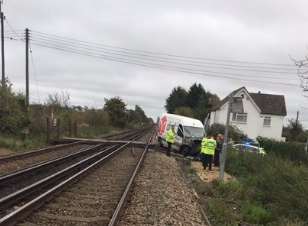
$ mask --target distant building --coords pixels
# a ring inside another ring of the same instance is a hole
[[[239,97],[242,99],[243,107],[243,113],[231,113],[230,123],[238,128],[245,134],[249,137],[253,139],[257,138],[259,136],[270,138],[278,140],[285,140],[282,136],[283,124],[284,118],[287,114],[286,108],[285,99],[283,95],[279,95],[265,94],[260,92],[258,93],[249,93],[245,87],[241,87],[230,94],[226,97],[215,107],[213,109],[210,116],[210,125],[215,123],[224,124],[226,123],[229,96],[233,94],[233,97]]]

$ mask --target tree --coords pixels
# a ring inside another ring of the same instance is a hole
[[[177,88],[174,88],[168,98],[167,98],[165,107],[168,113],[174,113],[176,108],[186,106],[186,102],[188,93],[187,92],[184,88],[180,87],[175,87]]]
[[[180,107],[176,108],[174,113],[178,115],[180,115],[188,117],[194,117],[194,115],[193,110],[189,107]]]
[[[144,111],[139,105],[135,105],[135,110],[136,120],[142,123],[146,123],[148,119],[147,118],[147,117]]]
[[[185,114],[203,121],[214,105],[218,104],[219,100],[218,96],[215,94],[210,93],[212,92],[207,92],[201,84],[194,83],[190,88],[188,92],[184,89],[182,87],[178,87],[174,88],[169,96],[166,101],[166,109],[168,113]],[[192,115],[188,111],[192,110]]]
[[[133,110],[129,109],[128,111],[127,109],[127,116],[128,120],[127,120],[131,125],[133,127],[141,127],[146,124],[149,124],[150,122],[149,118],[146,115],[144,111],[139,105],[135,105],[135,109]]]
[[[126,124],[127,119],[126,110],[126,105],[120,97],[116,97],[109,99],[105,99],[105,102],[104,109],[108,114],[110,118],[112,125],[118,127],[123,128]]]
[[[304,130],[303,125],[299,122],[298,122],[294,119],[290,119],[286,128],[284,128],[284,134],[286,137],[287,141],[293,141],[306,142],[307,137]]]
[[[29,125],[29,120],[26,113],[25,100],[25,96],[21,94],[12,92],[12,84],[7,81],[6,86],[7,87],[0,87],[0,131],[1,133],[18,134]]]
[[[194,83],[190,88],[188,92],[187,99],[187,104],[189,107],[193,109],[197,108],[200,104],[202,101],[205,105],[206,96],[206,92],[204,88],[201,84],[198,84]]]

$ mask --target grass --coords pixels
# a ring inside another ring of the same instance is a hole
[[[9,136],[0,134],[0,148],[5,148],[10,150],[14,152],[21,152],[23,151],[35,149],[46,145],[46,140],[44,137],[40,136],[32,136],[25,139],[23,139],[18,136]]]
[[[100,136],[101,136],[114,132],[114,130],[113,128],[109,126],[110,127],[99,127],[95,128],[91,127],[85,127],[79,128],[78,133],[78,137],[87,138],[96,138]]]
[[[265,156],[257,155],[253,153],[241,153],[234,151],[229,151],[226,169],[228,173],[236,177],[236,179],[224,183],[217,181],[210,183],[206,183],[197,178],[197,175],[187,167],[186,174],[190,179],[195,189],[201,198],[202,203],[213,226],[234,225],[257,225],[280,226],[284,225],[291,226],[301,226],[308,225],[308,166],[273,154],[268,154]]]

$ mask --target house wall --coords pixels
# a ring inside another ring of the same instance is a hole
[[[285,140],[282,138],[283,122],[284,118],[283,116],[267,115],[261,115],[262,118],[261,123],[262,123],[258,134],[261,136],[270,138],[278,140]],[[263,126],[263,117],[265,116],[270,116],[271,118],[271,126]]]
[[[234,96],[239,97],[243,95],[244,98],[242,98],[244,113],[247,113],[247,122],[243,123],[232,121],[232,115],[231,118],[231,124],[236,126],[245,134],[249,137],[253,138],[254,139],[258,136],[260,124],[261,120],[259,111],[254,104],[251,99],[247,94],[246,92],[240,92]]]
[[[249,97],[247,93],[243,91],[239,91],[235,96],[240,96],[244,95],[243,102],[244,113],[247,113],[247,123],[241,123],[232,121],[232,115],[231,113],[230,123],[238,128],[245,134],[250,138],[255,139],[260,136],[271,138],[278,140],[283,140],[281,136],[282,134],[283,122],[284,118],[283,116],[267,115],[261,115],[258,107],[254,104],[253,100]],[[211,117],[210,124],[218,123],[221,124],[226,124],[228,101],[217,111],[211,113]],[[263,125],[264,116],[271,116],[271,126],[265,128]]]

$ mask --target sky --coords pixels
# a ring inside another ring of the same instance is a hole
[[[18,32],[27,27],[31,30],[92,42],[132,49],[192,57],[280,64],[294,64],[289,58],[302,59],[308,54],[308,0],[260,0],[256,1],[238,0],[195,0],[191,1],[169,0],[144,1],[130,0],[123,1],[117,0],[110,1],[100,0],[83,1],[63,0],[44,1],[32,0],[23,1],[17,0],[4,0],[3,8],[8,23],[5,23],[5,31],[12,32],[12,28]],[[308,128],[308,97],[304,97],[295,69],[288,74],[274,74],[272,79],[266,79],[262,82],[226,79],[221,77],[198,75],[162,69],[144,67],[72,54],[37,46],[31,44],[32,56],[30,67],[30,102],[44,102],[49,93],[66,92],[70,94],[72,104],[98,108],[103,106],[105,98],[119,96],[132,108],[137,104],[141,106],[149,116],[155,118],[164,112],[165,100],[176,85],[188,88],[195,82],[200,83],[209,91],[215,93],[222,98],[233,90],[244,86],[250,91],[285,95],[288,114],[287,118],[294,118],[297,111],[300,111],[300,119]],[[24,43],[6,39],[6,73],[17,91],[24,92],[25,50]],[[263,73],[246,72],[240,71],[249,78],[262,80]],[[293,84],[292,86],[278,84],[274,81]],[[217,74],[226,72],[225,70],[216,68]]]

